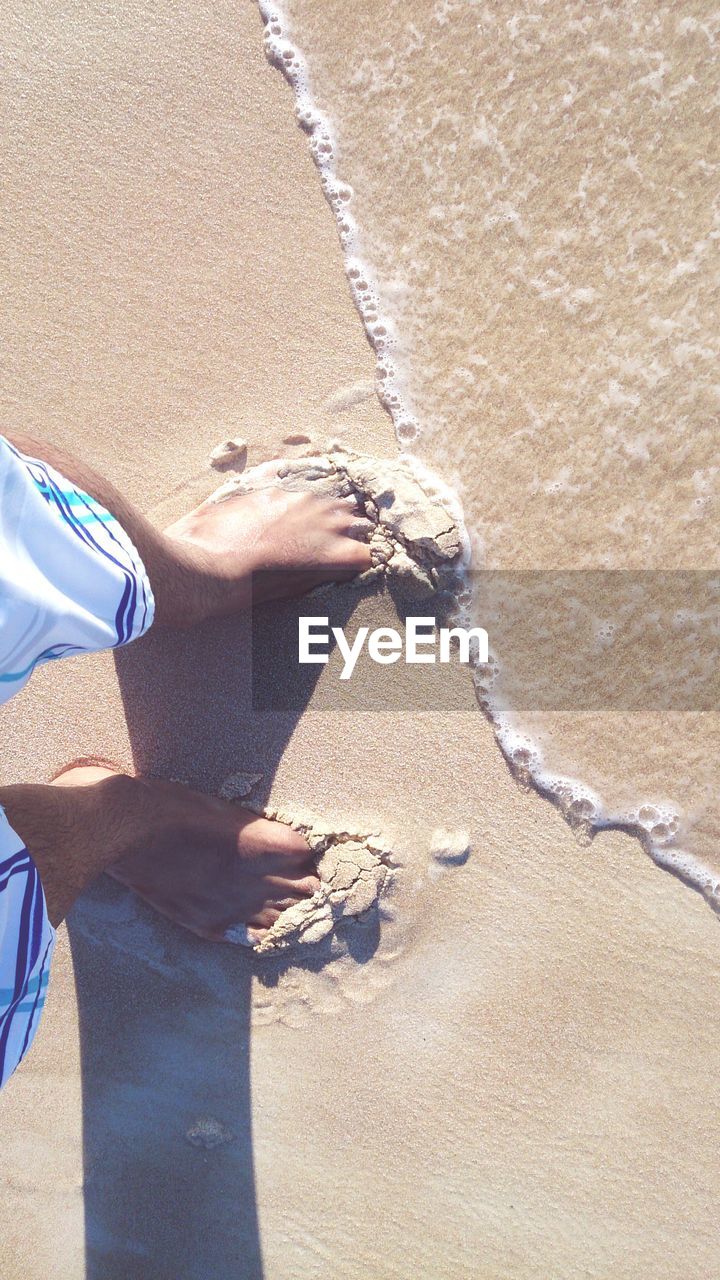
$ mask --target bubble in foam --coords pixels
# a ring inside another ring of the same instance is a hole
[[[637,826],[650,837],[651,848],[654,849],[671,844],[677,836],[680,829],[680,816],[669,806],[644,804],[628,815],[628,825]]]
[[[595,806],[587,796],[583,795],[573,799],[569,802],[567,811],[569,816],[587,821],[591,821],[595,818],[597,811]]]
[[[638,812],[638,821],[644,826],[649,828],[651,824],[657,820],[659,816],[657,811],[653,806],[644,805]]]
[[[406,418],[397,422],[396,428],[399,439],[404,443],[414,442],[419,437],[419,427],[416,421],[410,418]]]

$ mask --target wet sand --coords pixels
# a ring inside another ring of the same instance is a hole
[[[187,939],[109,882],[90,891],[61,932],[45,1017],[31,1055],[0,1097],[5,1274],[61,1280],[360,1277],[678,1277],[713,1272],[718,1155],[718,921],[699,895],[655,867],[630,837],[608,832],[581,848],[555,808],[514,781],[461,673],[451,674],[453,712],[326,712],[252,715],[248,707],[247,628],[229,623],[178,638],[152,634],[126,653],[53,665],[3,712],[1,737],[7,781],[42,779],[67,757],[92,751],[213,789],[235,768],[261,773],[268,801],[383,830],[402,864],[385,919],[320,960],[293,967]],[[278,452],[289,427],[392,458],[398,451],[390,421],[370,392],[376,365],[348,291],[336,231],[282,78],[265,63],[258,12],[250,5],[131,7],[118,22],[99,9],[26,7],[11,28],[13,126],[3,247],[14,256],[5,405],[14,425],[83,452],[161,523],[218,484],[206,458],[228,434],[247,438],[251,463]],[[470,859],[440,871],[429,850],[435,828],[469,832]]]

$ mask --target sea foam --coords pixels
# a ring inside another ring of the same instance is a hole
[[[322,188],[336,219],[350,291],[376,356],[376,386],[378,397],[390,415],[401,449],[421,446],[424,434],[420,413],[413,402],[406,372],[407,360],[393,316],[382,305],[378,278],[363,249],[362,231],[353,215],[353,187],[338,173],[338,141],[333,123],[316,105],[306,59],[291,34],[291,26],[281,5],[257,0],[265,25],[264,41],[267,58],[285,75],[295,94],[297,120],[309,138],[310,151],[319,171]],[[551,769],[538,742],[528,734],[502,695],[500,655],[491,651],[489,664],[474,673],[478,702],[493,726],[496,739],[513,774],[557,805],[580,839],[590,839],[597,830],[614,827],[635,834],[655,862],[698,888],[713,906],[720,910],[720,872],[678,842],[689,829],[688,815],[682,815],[672,801],[644,800],[618,808],[580,778]],[[587,285],[570,290],[553,282],[540,296],[560,300],[568,315],[582,314],[596,303],[596,290]],[[457,593],[457,622],[467,626],[477,622],[473,612],[473,594],[469,584]],[[444,486],[443,499],[452,508],[464,531],[465,567],[470,568],[470,539],[463,523],[461,502],[451,485]],[[545,491],[574,493],[567,467]],[[615,623],[599,620],[598,643],[612,643]],[[520,234],[519,216],[511,210],[504,219]],[[609,382],[608,404],[619,396],[619,383]],[[539,429],[543,424],[531,403],[527,410]],[[484,542],[478,533],[473,538],[476,556]],[[485,144],[500,149],[493,132]],[[632,438],[628,447],[632,455],[634,444]]]

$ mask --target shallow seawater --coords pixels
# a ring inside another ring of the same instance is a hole
[[[717,567],[720,298],[720,132],[717,127],[717,54],[720,47],[720,11],[706,0],[629,0],[589,6],[578,1],[368,0],[361,5],[288,0],[281,9],[262,0],[270,55],[289,75],[346,251],[348,278],[378,357],[378,383],[402,443],[458,490],[473,543],[475,568],[502,571],[507,584],[524,571],[543,571],[546,607],[519,589],[509,613],[478,593],[474,604],[489,632],[498,664],[478,693],[514,769],[546,790],[583,832],[611,821],[635,827],[657,860],[675,867],[720,903],[720,810],[717,701],[711,684],[717,665],[720,575],[691,573]],[[567,674],[592,668],[595,653],[605,665],[591,694]],[[577,573],[577,605],[569,627],[565,572]],[[613,571],[596,590],[596,572]]]

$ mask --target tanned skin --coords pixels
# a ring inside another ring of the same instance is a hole
[[[86,764],[67,769],[48,785],[0,786],[0,804],[39,868],[51,922],[57,926],[86,885],[105,870],[140,894],[165,915],[203,937],[220,939],[230,925],[247,924],[251,940],[260,940],[284,908],[316,891],[318,883],[305,839],[291,828],[177,784],[129,776],[106,765]],[[323,582],[349,579],[370,566],[367,524],[351,501],[319,499],[306,493],[292,493],[272,484],[272,467],[268,467],[268,487],[215,504],[204,503],[164,531],[158,530],[104,478],[83,462],[46,443],[13,433],[5,435],[19,450],[50,465],[97,500],[117,518],[143,559],[156,602],[155,625],[185,628],[205,620],[234,614],[254,601],[300,594]]]

